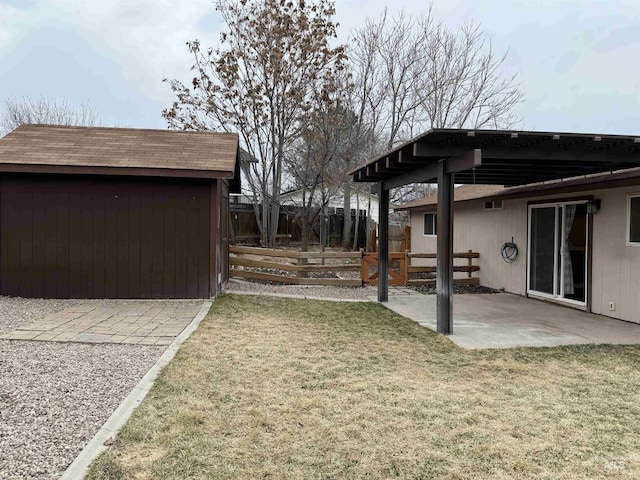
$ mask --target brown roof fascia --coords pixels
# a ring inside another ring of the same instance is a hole
[[[503,193],[499,193],[482,197],[482,199],[500,199],[505,200],[544,196],[551,194],[564,194],[580,192],[587,190],[597,190],[613,188],[618,188],[636,185],[640,185],[640,171],[634,171],[630,176],[611,178],[604,177],[596,181],[592,178],[588,178],[564,182],[560,182],[556,184],[546,184],[530,187],[513,187]]]
[[[205,178],[209,179],[218,178],[230,179],[234,177],[234,172],[187,169],[149,168],[125,167],[108,167],[86,166],[49,165],[37,164],[14,164],[6,163],[0,165],[0,172],[7,173],[61,174],[94,175],[131,176],[140,176],[184,178]]]
[[[586,179],[579,181],[572,181],[570,185],[555,184],[543,185],[538,185],[534,187],[513,187],[515,191],[507,191],[504,193],[499,193],[457,201],[455,203],[464,203],[476,201],[483,201],[499,199],[502,200],[509,200],[540,197],[542,196],[575,193],[592,190],[599,190],[611,188],[619,188],[629,186],[640,185],[640,172],[633,172],[637,174],[629,177],[610,179],[603,179],[596,182]],[[400,207],[395,210],[402,211],[427,210],[437,207],[436,202],[431,204],[419,205],[406,208]]]

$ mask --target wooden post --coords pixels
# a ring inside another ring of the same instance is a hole
[[[409,285],[409,275],[410,259],[409,255],[410,251],[409,249],[405,249],[405,254],[404,258],[405,266],[404,274],[405,272],[404,279],[404,285],[407,286]]]
[[[411,250],[411,226],[407,225],[404,230],[404,234],[405,238],[404,239],[405,245],[405,249],[409,251]]]
[[[389,240],[388,236],[389,226],[389,190],[384,190],[382,183],[379,183],[379,219],[378,258],[378,302],[388,302],[388,267],[389,263],[388,254]]]
[[[376,252],[377,250],[377,242],[376,231],[374,227],[370,232],[371,240],[371,252]]]
[[[454,184],[454,174],[447,172],[446,161],[442,160],[438,162],[438,171],[437,233],[437,271],[436,275],[437,295],[437,332],[446,335],[453,333],[453,206]]]
[[[469,256],[468,261],[468,266],[471,267],[473,266],[473,260],[471,256]],[[469,268],[468,277],[468,278],[472,278],[472,273],[471,268]],[[474,252],[472,250],[468,250],[468,253],[471,254]]]

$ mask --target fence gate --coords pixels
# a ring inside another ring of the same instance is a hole
[[[405,253],[393,253],[389,252],[389,263],[388,267],[389,285],[406,285],[406,266],[407,259]],[[377,285],[379,273],[378,270],[378,252],[364,252],[362,259],[361,278],[364,284],[370,284]]]

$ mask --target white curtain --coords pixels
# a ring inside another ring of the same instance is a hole
[[[564,267],[564,295],[571,295],[575,293],[574,284],[574,280],[572,264],[570,251],[569,236],[575,216],[577,205],[565,205],[564,232],[564,243],[563,247]]]

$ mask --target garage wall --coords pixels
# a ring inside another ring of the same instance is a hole
[[[209,296],[210,182],[118,177],[6,175],[0,178],[0,292],[4,295],[55,298],[204,298]]]

